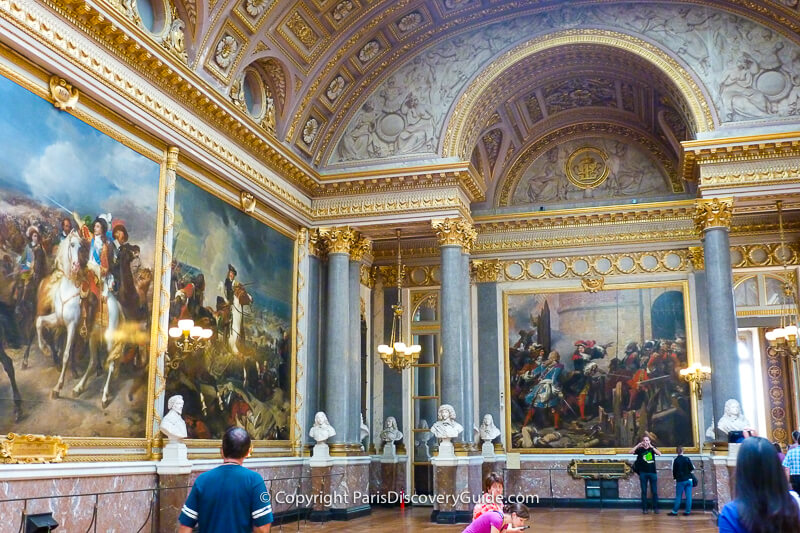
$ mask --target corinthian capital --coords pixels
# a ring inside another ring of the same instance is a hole
[[[361,261],[365,255],[371,253],[372,247],[372,241],[360,234],[354,240],[349,251],[351,260],[356,261]]]
[[[328,254],[340,253],[349,254],[352,246],[356,239],[356,232],[349,227],[331,227],[329,228],[320,228],[320,236],[326,247]]]
[[[698,199],[697,202],[694,218],[695,226],[700,233],[712,228],[730,228],[732,214],[733,198],[713,198],[711,199]]]
[[[474,278],[477,283],[496,282],[498,281],[502,268],[499,260],[494,259],[490,260],[478,260],[472,261],[472,267]]]
[[[431,221],[432,227],[436,232],[440,246],[459,246],[463,248],[467,251],[471,249],[477,236],[477,233],[469,222],[462,218],[447,218],[443,219],[435,219]]]

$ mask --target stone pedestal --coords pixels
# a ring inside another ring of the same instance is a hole
[[[437,458],[442,459],[455,459],[454,444],[448,439],[444,439],[439,444]]]
[[[470,455],[447,457],[437,456],[431,460],[434,471],[434,509],[431,516],[431,521],[442,524],[467,523],[471,522],[473,507],[482,493],[482,471],[483,457],[472,451]]]
[[[185,503],[191,489],[189,486],[192,482],[191,475],[191,466],[187,472],[180,474],[166,474],[159,471],[158,482],[159,489],[158,506],[159,510],[157,531],[173,531],[177,530],[178,524],[178,520],[182,507]]]
[[[385,455],[379,456],[380,470],[380,478],[376,488],[378,494],[382,497],[378,501],[386,501],[385,506],[393,507],[400,504],[400,500],[399,495],[405,491],[405,475],[407,456],[403,455],[397,455],[390,457]]]
[[[383,457],[390,459],[394,459],[397,455],[396,450],[396,445],[392,442],[385,442],[383,449]]]
[[[312,452],[312,457],[310,461],[311,466],[315,466],[314,462],[320,463],[316,466],[327,466],[329,461],[331,458],[328,444],[324,443],[319,443],[314,446]]]
[[[490,473],[495,472],[504,477],[505,461],[505,456],[496,454],[491,458],[484,456],[484,461],[481,468],[482,476],[481,475],[482,482],[487,478]]]
[[[322,522],[330,520],[330,513],[329,506],[325,504],[330,500],[331,488],[331,477],[332,461],[310,460],[311,468],[311,485],[312,509],[308,519],[313,522]]]

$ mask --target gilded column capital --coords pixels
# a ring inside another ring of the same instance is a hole
[[[168,149],[167,154],[166,165],[168,170],[177,171],[178,166],[179,148],[171,145]]]
[[[351,260],[360,262],[364,256],[370,254],[372,250],[372,241],[366,237],[359,234],[357,238],[354,238],[349,251]]]
[[[477,283],[497,282],[499,278],[502,268],[500,261],[496,259],[490,260],[476,260],[471,262],[474,278]]]
[[[701,233],[709,229],[718,227],[730,229],[732,216],[733,198],[713,198],[711,199],[698,199],[696,205],[694,219],[696,229]]]
[[[319,233],[321,238],[325,245],[328,254],[340,253],[349,254],[356,239],[356,232],[349,227],[340,227],[320,228]]]
[[[440,246],[459,246],[463,248],[467,251],[471,249],[477,237],[477,233],[469,222],[462,218],[446,218],[442,219],[434,219],[430,222],[437,235],[438,241]]]
[[[324,258],[326,252],[323,240],[318,229],[313,230],[309,230],[308,236],[309,254],[314,256],[318,258]]]
[[[376,271],[374,268],[364,264],[360,264],[360,283],[368,288],[372,289],[375,287],[376,277]]]
[[[695,271],[704,270],[704,250],[702,246],[690,246],[689,249],[689,259]]]

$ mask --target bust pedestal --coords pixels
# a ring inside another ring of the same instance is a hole
[[[184,443],[176,440],[171,440],[162,448],[162,459],[157,463],[158,482],[159,488],[172,490],[161,490],[159,496],[159,513],[158,520],[161,527],[173,527],[177,522],[180,511],[191,489],[186,487],[191,484],[191,477],[192,465],[187,456],[187,448]]]
[[[450,439],[442,439],[439,445],[439,449],[437,457],[439,459],[455,459],[454,446]]]
[[[489,460],[493,461],[496,457],[494,445],[491,440],[484,440],[481,448],[483,457]]]
[[[395,458],[397,454],[396,453],[396,447],[395,443],[391,441],[384,442],[383,453],[383,457],[388,458]]]
[[[482,466],[484,459],[476,450],[471,450],[460,444],[459,449],[463,455],[455,455],[454,444],[448,439],[442,439],[439,445],[439,454],[431,459],[434,472],[434,493],[435,497],[434,510],[431,515],[431,521],[443,524],[466,523],[471,521],[474,503],[482,491]]]

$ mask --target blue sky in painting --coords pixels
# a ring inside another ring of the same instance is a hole
[[[51,104],[5,78],[0,77],[0,140],[5,150],[0,151],[0,199],[9,192],[27,196],[53,207],[52,199],[83,216],[109,212],[115,217],[124,219],[131,234],[131,242],[154,241],[159,172],[159,165],[70,115],[58,110]]]
[[[258,307],[271,311],[287,322],[291,322],[291,309],[293,282],[294,241],[184,179],[179,177],[176,189],[175,214],[175,239],[173,247],[173,257],[177,260],[197,268],[203,272],[206,280],[205,305],[214,306],[216,294],[222,294],[219,286],[227,274],[227,264],[233,264],[237,271],[237,279],[246,284]]]

